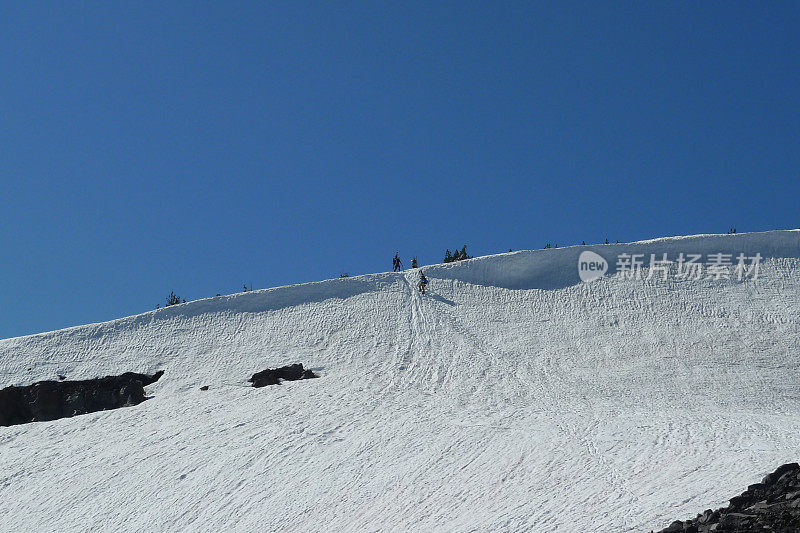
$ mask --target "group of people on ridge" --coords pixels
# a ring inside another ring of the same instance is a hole
[[[419,279],[417,285],[418,290],[423,294],[427,293],[426,292],[426,287],[429,282],[421,269],[419,272]],[[395,255],[393,259],[393,271],[396,272],[400,271],[404,268],[401,260],[399,256],[399,250]],[[414,269],[418,268],[418,263],[416,257],[412,257],[411,268]]]

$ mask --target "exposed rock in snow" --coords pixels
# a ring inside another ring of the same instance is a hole
[[[253,387],[261,387],[269,385],[276,385],[280,383],[280,380],[294,381],[295,380],[315,378],[318,377],[310,370],[305,370],[302,364],[298,363],[273,369],[266,369],[253,375],[248,381],[251,382]]]
[[[121,375],[78,381],[42,381],[26,386],[11,386],[0,390],[0,426],[8,426],[32,422],[49,421],[99,411],[135,405],[145,400],[144,386],[154,383],[163,375],[163,370],[151,375],[127,372]]]
[[[746,533],[765,532],[796,533],[800,530],[800,466],[797,462],[783,465],[763,479],[761,483],[750,485],[746,491],[730,500],[730,505],[715,511],[709,509],[692,520],[674,522],[659,533],[685,533],[734,532]]]

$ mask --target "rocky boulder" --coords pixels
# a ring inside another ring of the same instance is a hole
[[[319,377],[310,370],[306,370],[301,363],[289,365],[273,369],[268,369],[255,373],[248,381],[255,387],[261,387],[269,385],[277,385],[282,380],[294,381],[295,380],[315,378]]]
[[[795,533],[800,532],[800,465],[796,463],[789,463],[781,466],[758,483],[749,486],[747,490],[740,495],[732,498],[728,507],[713,511],[709,509],[692,520],[674,522],[659,533],[670,533],[687,532],[692,533],[721,532],[764,532]]]
[[[155,382],[164,374],[162,370],[153,375],[140,374],[130,372],[120,375],[77,381],[42,381],[26,386],[11,386],[0,390],[0,427],[32,422],[47,421],[104,410],[136,405],[145,400],[144,387]]]

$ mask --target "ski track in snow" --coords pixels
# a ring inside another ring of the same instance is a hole
[[[722,504],[778,465],[800,459],[800,230],[753,234],[683,237],[620,245],[578,247],[513,253],[423,268],[432,284],[426,296],[416,290],[417,271],[368,275],[207,299],[109,322],[0,341],[0,387],[63,376],[73,379],[165,369],[165,376],[147,389],[153,398],[138,406],[48,422],[0,428],[0,528],[4,531],[566,531],[649,531]],[[760,252],[764,257],[758,281],[625,280],[613,275],[585,285],[577,281],[577,255],[589,248],[608,258],[622,252]],[[315,370],[322,378],[257,389],[247,387],[246,379],[257,370],[297,362]]]

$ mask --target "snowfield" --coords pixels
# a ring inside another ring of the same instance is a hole
[[[73,379],[164,369],[166,375],[146,390],[153,398],[137,406],[51,421],[0,428],[0,528],[4,531],[620,531],[650,531],[721,505],[782,463],[800,460],[800,230],[746,234],[679,237],[617,245],[572,247],[504,254],[423,269],[431,282],[428,296],[416,292],[416,271],[367,275],[206,299],[108,322],[0,341],[0,386],[25,385],[61,374]],[[612,264],[620,253],[667,254],[671,260],[679,253],[761,253],[758,279],[624,279]],[[322,377],[254,390],[245,382],[254,372],[299,361]],[[607,276],[587,284],[578,280],[578,255],[591,249],[611,262]]]

